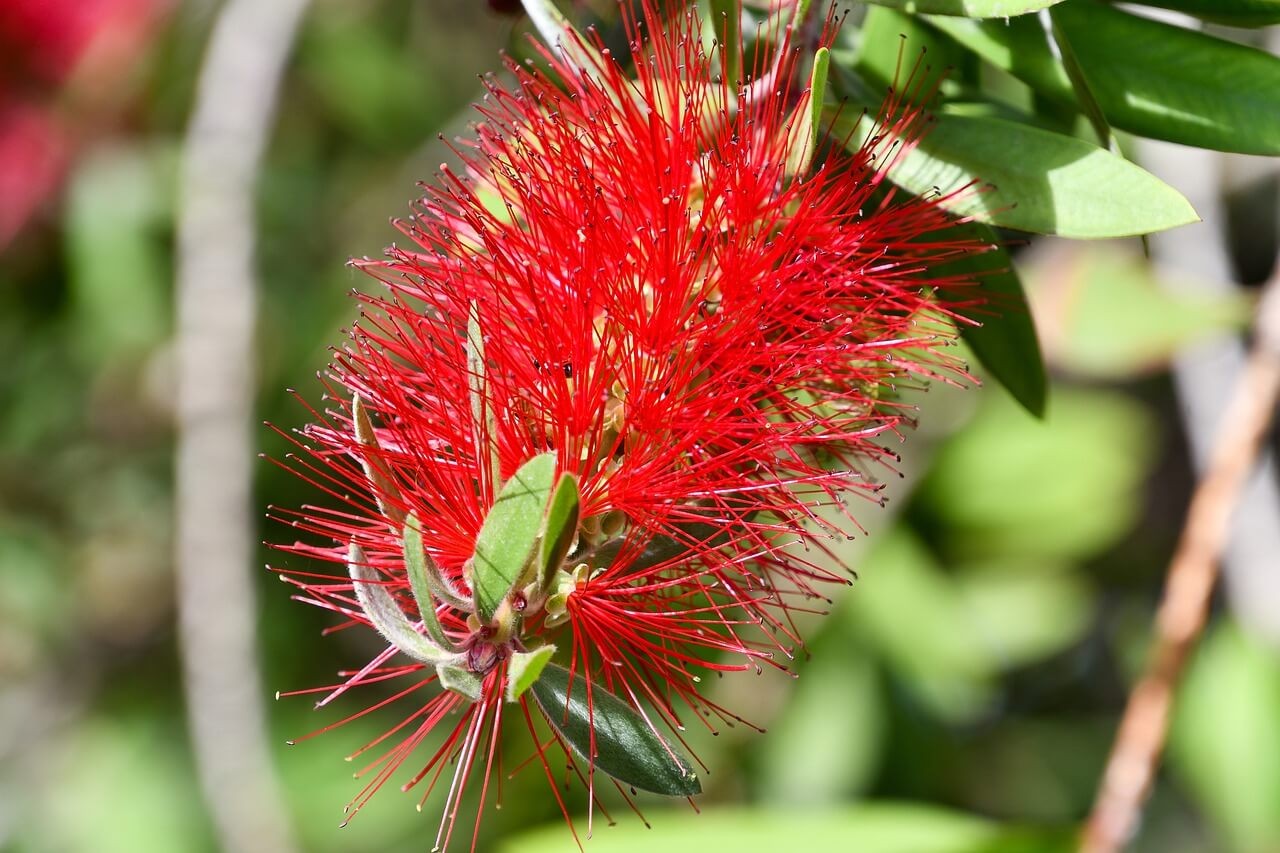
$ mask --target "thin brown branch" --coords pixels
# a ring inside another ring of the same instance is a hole
[[[1280,273],[1279,269],[1266,287],[1258,312],[1255,343],[1226,410],[1210,460],[1193,495],[1180,539],[1168,569],[1164,594],[1157,613],[1153,650],[1146,669],[1130,696],[1082,839],[1082,853],[1113,853],[1122,849],[1136,830],[1144,802],[1152,786],[1168,730],[1174,694],[1189,657],[1204,626],[1232,513],[1268,433],[1280,394]]]
[[[250,567],[254,546],[251,479],[254,383],[253,328],[255,320],[254,195],[261,158],[274,117],[279,83],[306,0],[228,0],[218,15],[202,67],[184,152],[178,246],[178,431],[176,471],[176,560],[179,627],[188,717],[200,780],[223,850],[239,853],[297,850],[268,749],[263,699],[266,692],[257,663],[256,606]]]

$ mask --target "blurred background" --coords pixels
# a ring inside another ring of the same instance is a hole
[[[243,581],[199,602],[199,618],[180,629],[176,526],[220,470],[188,470],[182,494],[174,486],[184,389],[177,286],[180,207],[200,181],[181,165],[198,90],[220,9],[241,7],[225,43],[285,60],[249,193],[248,245],[257,279],[249,296],[257,311],[253,348],[202,349],[216,382],[220,365],[250,365],[239,386],[256,423],[300,426],[309,416],[285,389],[319,401],[318,371],[356,311],[348,291],[367,284],[344,261],[377,253],[396,236],[389,224],[447,155],[436,135],[462,133],[484,73],[528,28],[477,0],[314,0],[310,4],[151,0],[1,0],[0,10],[0,512],[0,851],[427,850],[440,808],[388,787],[343,830],[341,809],[360,787],[343,757],[399,721],[374,714],[292,748],[285,744],[367,705],[344,698],[318,711],[307,696],[272,701],[272,693],[332,683],[336,671],[363,665],[373,645],[354,631],[322,636],[332,616],[295,603],[267,571],[268,551],[203,546],[201,566]],[[1272,274],[1280,231],[1280,163],[1143,142],[1131,155],[1189,196],[1205,222],[1152,239],[1150,260],[1137,240],[1086,244],[1021,236],[1014,248],[1053,378],[1047,418],[1031,419],[999,388],[930,391],[888,510],[860,513],[872,535],[847,544],[861,580],[808,628],[812,655],[797,662],[798,677],[741,675],[715,682],[711,694],[769,732],[738,728],[691,743],[711,769],[702,814],[642,799],[652,830],[622,807],[615,828],[598,819],[590,850],[802,849],[935,851],[1038,850],[1086,814],[1130,683],[1143,659],[1162,578],[1253,309],[1255,287]],[[1180,692],[1169,754],[1135,848],[1140,851],[1280,851],[1280,514],[1273,466],[1259,474],[1236,524],[1226,577],[1204,641]],[[228,666],[260,707],[262,738],[247,718],[249,753],[221,758],[263,769],[249,780],[198,772],[197,756],[219,754],[187,708],[219,700],[185,684]],[[503,805],[483,815],[480,850],[573,850],[540,771],[503,779]],[[293,537],[261,519],[267,504],[298,506],[316,491],[263,460],[252,464],[251,542]],[[246,662],[199,645],[200,626],[239,625]],[[288,447],[266,427],[252,428],[249,451],[280,457]],[[262,791],[252,815],[236,816],[239,790]],[[261,91],[231,86],[228,116]]]

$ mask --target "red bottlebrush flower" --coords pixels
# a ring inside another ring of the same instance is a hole
[[[820,598],[822,584],[844,580],[785,544],[817,546],[837,532],[814,511],[854,493],[878,501],[874,469],[891,467],[896,455],[884,446],[911,417],[893,389],[963,371],[945,351],[964,282],[930,273],[938,264],[986,249],[949,229],[938,200],[903,197],[883,180],[886,166],[918,132],[921,117],[894,99],[882,112],[883,135],[851,155],[833,155],[813,169],[809,95],[796,71],[802,52],[782,31],[773,54],[738,83],[719,74],[693,10],[667,19],[648,2],[630,25],[631,55],[621,59],[569,32],[544,54],[560,83],[514,64],[515,90],[490,83],[476,137],[460,155],[467,168],[443,173],[401,229],[411,244],[357,264],[385,284],[386,295],[361,296],[366,308],[330,371],[330,392],[341,408],[316,415],[291,466],[328,493],[336,505],[276,513],[324,544],[295,543],[282,550],[347,567],[348,577],[285,571],[303,601],[341,613],[345,625],[371,625],[390,642],[383,653],[330,689],[322,704],[349,690],[403,677],[409,685],[374,707],[404,702],[405,718],[368,747],[394,743],[365,769],[372,779],[351,804],[357,810],[438,726],[445,738],[403,787],[434,786],[449,763],[454,766],[438,843],[448,844],[464,787],[478,774],[485,800],[503,716],[514,714],[533,733],[537,760],[552,779],[550,749],[566,753],[593,800],[598,770],[625,785],[687,796],[698,786],[677,745],[684,722],[739,719],[698,693],[699,673],[782,664],[798,642],[788,615]]]

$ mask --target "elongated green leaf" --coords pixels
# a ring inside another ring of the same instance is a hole
[[[1054,9],[1054,20],[1070,40],[1078,65],[1086,72],[1097,102],[1111,125],[1141,135],[1218,150],[1271,155],[1280,154],[1280,59],[1262,51],[1141,17],[1089,0],[1071,0]],[[930,23],[1047,96],[1074,105],[1076,97],[1066,70],[1052,55],[1034,18],[1015,18],[1008,22],[974,21],[937,16],[929,18]]]
[[[542,535],[539,546],[539,566],[538,575],[540,587],[543,591],[548,589],[555,573],[562,565],[577,535],[580,507],[580,499],[576,477],[566,472],[562,474],[548,506]]]
[[[814,56],[811,74],[809,95],[810,99],[807,120],[801,121],[798,116],[792,132],[800,137],[797,143],[791,146],[791,155],[788,170],[789,174],[803,175],[808,171],[819,142],[822,126],[823,105],[826,90],[830,57],[830,52],[825,46],[817,50]]]
[[[1247,27],[1259,27],[1280,23],[1280,0],[1143,0],[1144,5],[1160,7],[1180,11],[1202,19],[1232,26]]]
[[[883,94],[883,87],[893,86],[900,88],[909,76],[918,91],[928,93],[937,88],[946,93],[957,94],[962,80],[976,80],[980,62],[975,54],[925,22],[922,18],[883,6],[869,7],[859,32],[857,52],[853,67],[860,75],[875,82],[877,89],[869,101],[855,91],[843,93],[866,106],[875,107]],[[917,59],[922,60],[922,67],[916,67]]]
[[[513,654],[508,664],[506,694],[507,701],[514,702],[529,689],[540,676],[556,650],[555,645],[546,645],[530,652]]]
[[[616,780],[638,789],[669,796],[691,796],[701,792],[701,783],[686,760],[654,732],[642,716],[630,706],[598,685],[593,686],[588,697],[587,680],[579,673],[571,681],[569,670],[554,664],[547,664],[541,676],[531,685],[531,690],[549,723],[576,754]]]
[[[915,14],[933,14],[974,18],[1008,18],[1040,10],[1055,5],[1063,0],[867,0],[874,4],[893,8]]]
[[[543,521],[555,474],[555,453],[543,453],[526,462],[503,487],[482,526],[477,538],[471,577],[477,615],[485,622],[492,620],[498,606],[520,578],[530,561]]]
[[[1093,86],[1077,58],[1070,38],[1060,25],[1055,9],[1040,13],[1041,24],[1046,24],[1047,36],[1058,51],[1061,63],[1072,85],[1078,106],[1089,121],[1102,147],[1122,156],[1118,146],[1115,142],[1110,125],[1093,91]]]
[[[421,662],[433,664],[450,663],[456,660],[456,656],[436,647],[425,637],[418,634],[377,574],[368,564],[366,556],[361,547],[353,542],[349,547],[348,566],[357,598],[365,614],[375,628],[385,639],[399,650]]]
[[[445,649],[453,649],[452,643],[443,631],[436,612],[434,587],[438,587],[439,583],[433,583],[432,576],[438,576],[438,570],[431,558],[425,551],[419,523],[415,514],[410,514],[403,529],[402,542],[403,557],[412,592],[421,615],[424,627],[435,644]]]
[[[985,304],[981,312],[973,315],[982,325],[959,324],[961,335],[991,375],[1027,410],[1038,417],[1044,416],[1047,394],[1047,377],[1034,325],[1020,279],[1008,253],[999,243],[998,235],[987,226],[972,223],[960,227],[972,229],[980,240],[998,248],[946,264],[937,270],[939,275],[971,274],[979,284]]]
[[[917,147],[894,161],[887,174],[894,183],[922,196],[939,188],[947,193],[973,182],[991,184],[989,192],[970,191],[942,199],[942,206],[951,211],[987,223],[1026,231],[1086,239],[1141,235],[1197,221],[1196,213],[1181,194],[1141,168],[1091,144],[1015,122],[986,117],[942,114]],[[851,148],[858,146],[875,130],[874,122],[862,121],[854,131],[856,117],[839,115],[834,124],[835,137],[849,136]]]

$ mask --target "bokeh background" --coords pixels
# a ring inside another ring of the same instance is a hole
[[[795,663],[796,679],[775,673],[726,677],[709,690],[758,724],[692,740],[712,770],[698,818],[686,807],[642,799],[652,830],[622,807],[615,827],[598,818],[590,849],[955,851],[1052,849],[1087,812],[1128,686],[1142,661],[1161,580],[1261,282],[1272,274],[1280,238],[1280,163],[1142,142],[1130,154],[1190,197],[1205,222],[1151,240],[1149,260],[1138,240],[1087,244],[1019,236],[1014,247],[1054,379],[1047,418],[1031,419],[998,387],[930,390],[888,510],[859,513],[872,535],[840,545],[861,579],[809,628],[810,652]],[[184,685],[176,602],[174,457],[179,393],[175,274],[183,144],[219,3],[202,0],[0,1],[0,597],[0,850],[160,853],[227,849],[224,816],[238,780],[202,789]],[[251,189],[257,314],[251,378],[255,420],[297,427],[308,415],[285,389],[319,400],[318,372],[356,310],[348,292],[367,283],[344,264],[349,256],[374,255],[396,235],[389,223],[448,154],[436,135],[462,133],[483,72],[497,68],[499,50],[518,49],[528,26],[475,0],[312,0],[292,39],[259,176]],[[1167,761],[1134,850],[1171,852],[1280,850],[1280,519],[1273,466],[1258,475],[1236,526],[1224,584],[1204,642],[1182,687]],[[324,684],[368,659],[369,637],[322,634],[332,617],[296,603],[263,567],[271,555],[216,554],[211,565],[251,578],[251,598],[203,601],[202,620],[250,616],[255,664],[241,673],[265,714],[265,765],[279,780],[281,803],[262,803],[285,845],[304,851],[427,850],[435,836],[438,796],[421,812],[391,784],[345,829],[341,808],[360,787],[343,757],[399,720],[373,714],[296,747],[286,743],[362,708],[360,698],[315,711],[307,696],[273,701],[273,693]],[[538,768],[504,781],[502,808],[485,810],[480,850],[573,850]],[[253,541],[290,537],[261,518],[267,504],[297,505],[316,498],[314,490],[265,461],[253,465]],[[253,446],[277,458],[288,450],[279,435],[255,426]],[[1216,30],[1221,35],[1277,45],[1275,32]],[[1011,102],[1031,97],[1008,81]],[[226,665],[195,659],[186,671]]]

